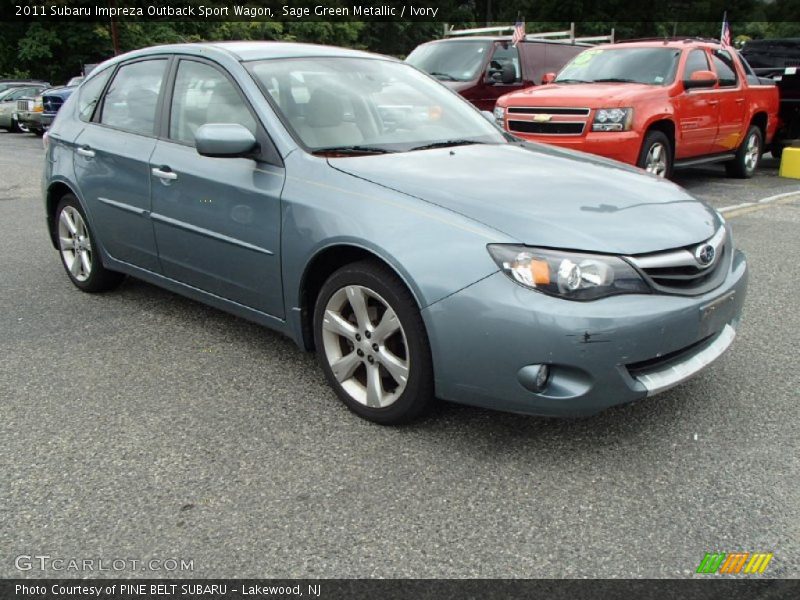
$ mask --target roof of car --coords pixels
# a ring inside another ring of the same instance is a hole
[[[313,44],[270,41],[233,41],[231,42],[207,42],[156,46],[137,50],[117,58],[117,60],[142,55],[167,52],[198,54],[210,51],[222,51],[241,61],[286,58],[317,57],[350,57],[377,58],[389,60],[394,60],[389,57],[367,52],[331,46]]]
[[[597,47],[602,49],[621,47],[646,47],[653,48],[657,47],[678,48],[682,49],[687,48],[706,47],[719,48],[720,44],[717,40],[694,38],[673,38],[663,39],[655,38],[653,39],[645,39],[623,40],[613,44],[606,44]]]
[[[497,41],[512,42],[512,37],[508,35],[504,36],[489,36],[465,35],[457,37],[450,37],[424,42],[427,44],[441,43],[462,42],[478,41],[493,42]],[[591,44],[578,42],[572,42],[568,39],[548,39],[542,38],[538,39],[526,38],[519,43],[537,43],[582,46],[591,47]]]

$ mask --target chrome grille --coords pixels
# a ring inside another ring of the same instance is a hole
[[[722,225],[711,238],[699,244],[662,252],[630,256],[625,258],[641,271],[656,290],[668,293],[687,295],[695,295],[704,293],[718,286],[725,277],[726,266],[730,264],[732,249],[729,237],[726,232],[726,228]],[[703,264],[701,255],[705,251],[707,256],[709,247],[713,249],[713,259],[707,264]]]
[[[32,106],[33,102],[32,100],[25,99],[21,99],[16,102],[17,111],[27,112],[32,110]]]
[[[510,114],[539,114],[560,115],[583,116],[588,116],[590,112],[590,108],[558,107],[509,107],[506,111]]]

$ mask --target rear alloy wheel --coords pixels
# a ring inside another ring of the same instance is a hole
[[[666,135],[659,131],[651,131],[646,136],[640,154],[637,166],[658,177],[663,178],[667,178],[671,176],[672,170],[672,150],[670,142]]]
[[[75,196],[68,194],[62,198],[56,211],[55,232],[62,263],[70,279],[76,287],[86,292],[101,292],[117,287],[124,277],[122,274],[105,269],[95,248],[92,236],[81,207]]]
[[[743,142],[738,149],[736,153],[736,157],[731,161],[726,163],[726,169],[727,173],[730,177],[741,178],[751,178],[754,174],[759,163],[763,149],[763,138],[760,128],[756,126],[751,126],[748,131]]]
[[[382,424],[398,424],[412,420],[424,411],[433,397],[433,383],[430,351],[424,326],[415,301],[401,281],[387,268],[368,260],[345,266],[334,273],[323,286],[316,303],[314,326],[315,343],[319,360],[329,382],[340,398],[350,409],[366,419]]]

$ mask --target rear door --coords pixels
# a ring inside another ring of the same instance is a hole
[[[710,154],[717,134],[719,99],[715,89],[685,89],[675,100],[678,131],[676,138],[675,158],[680,159]],[[695,71],[711,71],[707,52],[703,49],[697,48],[688,52],[684,63],[682,80],[687,81]]]
[[[92,217],[96,233],[108,253],[115,259],[155,272],[160,272],[152,224],[149,218],[150,206],[150,158],[155,147],[156,117],[169,61],[167,57],[148,58],[121,64],[111,79],[99,108],[95,110],[92,119],[75,140],[74,165],[80,191]],[[89,83],[99,84],[98,78]]]
[[[745,92],[731,54],[725,50],[718,49],[711,53],[713,66],[719,80],[717,95],[719,102],[719,109],[718,129],[712,149],[713,153],[734,151],[740,144],[745,132],[746,125],[743,121],[746,114]]]
[[[211,62],[193,58],[180,58],[175,67],[174,83],[165,107],[162,139],[158,141],[150,162],[150,177],[152,193],[152,215],[161,263],[166,276],[221,297],[278,317],[284,317],[280,267],[280,195],[284,181],[283,167],[266,161],[271,142],[238,86],[222,68]],[[263,160],[247,158],[214,158],[201,156],[196,152],[194,134],[205,123],[238,123],[249,129],[261,143]]]

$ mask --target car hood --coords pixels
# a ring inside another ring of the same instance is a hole
[[[330,166],[351,175],[443,207],[479,222],[525,244],[547,247],[619,254],[637,254],[696,244],[712,236],[720,222],[713,210],[673,183],[646,174],[627,165],[581,153],[538,144],[500,144],[496,145],[472,145],[392,154],[329,158]]]
[[[534,100],[541,106],[576,106],[590,108],[603,108],[627,106],[634,101],[640,101],[645,97],[652,95],[662,95],[667,93],[663,87],[642,84],[616,83],[600,84],[553,84],[534,87],[505,96],[505,105],[526,105]]]

